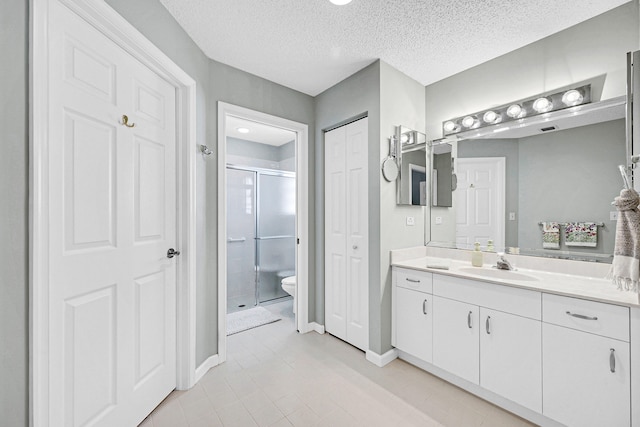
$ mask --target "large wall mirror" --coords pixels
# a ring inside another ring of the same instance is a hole
[[[583,106],[571,112],[565,111],[541,121],[536,119],[525,126],[488,128],[482,132],[469,132],[456,138],[434,144],[430,146],[431,169],[438,182],[442,181],[448,156],[454,161],[458,187],[451,193],[450,207],[444,202],[442,190],[432,185],[431,240],[427,245],[470,249],[476,240],[485,248],[489,239],[493,240],[497,250],[518,248],[520,254],[585,260],[611,263],[615,233],[615,208],[610,204],[623,187],[618,165],[626,163],[625,113],[625,101],[622,97]],[[576,246],[565,238],[568,223],[597,223],[597,242]],[[560,224],[558,246],[551,248],[543,242],[543,223],[556,222]]]

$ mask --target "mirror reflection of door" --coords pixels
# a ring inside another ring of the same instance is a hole
[[[412,206],[413,205],[426,205],[427,196],[426,193],[426,168],[423,166],[411,164],[409,165],[410,175],[409,177],[410,181],[411,194],[410,192]]]
[[[492,158],[458,158],[457,167],[458,186],[455,192],[456,202],[456,242],[459,248],[471,248],[474,242],[480,242],[483,246],[487,244],[487,240],[493,240],[496,248],[504,248],[505,244],[505,168],[506,162],[504,157],[494,157]]]

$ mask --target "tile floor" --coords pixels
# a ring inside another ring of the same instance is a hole
[[[328,334],[320,335],[314,332],[302,335],[295,332],[292,305],[290,301],[264,306],[270,310],[283,316],[283,320],[228,337],[228,361],[210,370],[195,387],[187,391],[175,391],[142,423],[141,427],[181,427],[185,426],[212,427],[299,426],[308,427],[395,426],[516,427],[533,425],[400,360],[396,360],[383,368],[379,368],[367,361],[362,352]]]

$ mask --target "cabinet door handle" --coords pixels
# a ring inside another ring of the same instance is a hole
[[[468,313],[467,320],[468,328],[472,329],[472,321],[471,317],[472,315],[472,311],[469,311]]]
[[[491,334],[490,327],[490,321],[491,317],[489,316],[488,315],[485,323],[486,331],[487,334]]]
[[[427,315],[426,307],[427,303],[427,299],[426,298],[423,302],[422,307],[424,316],[425,315]]]
[[[609,364],[610,362],[610,371],[613,373],[615,373],[615,349],[611,348],[610,351]]]
[[[598,320],[598,317],[596,316],[588,316],[580,314],[574,313],[569,312],[571,311],[566,311],[566,314],[573,317],[586,320]]]
[[[406,278],[405,280],[412,283],[420,283],[420,280],[418,280],[410,278]]]

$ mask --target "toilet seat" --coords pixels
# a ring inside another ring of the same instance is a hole
[[[282,289],[294,298],[294,307],[293,311],[295,314],[295,304],[296,282],[296,276],[289,276],[281,280],[281,285]]]

